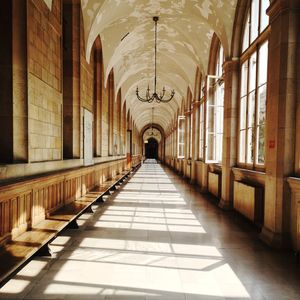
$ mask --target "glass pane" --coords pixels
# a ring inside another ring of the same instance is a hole
[[[247,136],[247,163],[253,163],[253,154],[254,156],[253,149],[253,132],[252,128],[249,128],[247,132],[248,133]]]
[[[250,58],[249,67],[249,92],[253,91],[256,87],[256,72],[257,56],[256,51],[255,54],[254,52]]]
[[[261,19],[260,17],[261,25],[260,32],[261,32],[268,26],[269,22],[269,18],[267,14],[266,15],[266,11],[270,4],[270,1],[268,0],[261,0]]]
[[[215,119],[216,121],[215,114],[215,106],[208,106],[207,113],[207,129],[208,133],[214,133],[215,129]]]
[[[223,108],[224,104],[224,83],[220,84],[222,85],[217,84],[216,89],[216,98],[217,96],[215,103],[217,104],[215,105],[222,106]]]
[[[267,82],[267,76],[268,58],[268,43],[266,42],[260,47],[259,52],[259,61],[258,74],[259,78],[258,79],[259,83],[258,84],[259,86]]]
[[[200,91],[201,99],[204,95],[205,83],[205,80],[202,80],[201,83],[201,89]]]
[[[220,134],[219,132],[216,136],[215,154],[215,160],[219,162],[223,161],[222,160],[222,148],[223,136],[222,131]]]
[[[182,131],[180,131],[179,138],[179,143],[184,143],[184,132]]]
[[[258,34],[258,23],[259,15],[259,0],[252,0],[251,7],[251,21],[250,28],[251,26],[250,37],[250,43],[251,43],[257,38]]]
[[[247,131],[244,130],[240,131],[239,142],[239,162],[244,163],[245,163],[245,152],[246,136],[246,132]]]
[[[204,103],[201,103],[200,108],[200,123],[199,132],[200,136],[199,141],[199,158],[203,159],[203,155],[204,139]]]
[[[253,91],[253,92],[249,94],[248,103],[248,122],[247,127],[254,127],[255,123],[255,91]]]
[[[223,47],[220,45],[218,53],[217,58],[216,68],[215,75],[221,77],[223,72],[222,70],[222,66],[224,61],[224,54]]]
[[[258,98],[257,115],[257,124],[261,125],[264,124],[265,124],[266,114],[266,84],[263,84],[258,90]]]
[[[217,118],[215,124],[215,130],[216,134],[222,134],[223,132],[223,117],[224,111],[223,106],[218,106],[216,109],[216,116]]]
[[[248,11],[248,13],[244,27],[243,41],[242,52],[244,52],[249,46],[249,26],[250,18],[250,14]]]
[[[194,120],[193,113],[192,113],[190,117],[190,147],[189,151],[190,149],[189,157],[192,158],[193,146],[193,121]]]
[[[248,70],[248,65],[249,61],[247,59],[247,61],[243,63],[241,70],[241,97],[245,96],[247,93],[247,86]]]
[[[257,129],[257,164],[264,164],[265,160],[265,126],[258,126]]]
[[[246,102],[247,98],[245,97],[244,96],[241,100],[240,105],[240,129],[245,129],[246,127],[246,117],[247,109]]]
[[[211,133],[208,133],[207,136],[207,160],[211,161],[215,160],[215,135]]]
[[[185,156],[184,155],[184,145],[183,144],[179,144],[179,154],[177,154],[181,157]]]

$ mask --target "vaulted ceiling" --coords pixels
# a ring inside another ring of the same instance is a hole
[[[134,121],[139,129],[151,122],[151,108],[153,104],[143,103],[137,100],[135,93],[137,85],[143,96],[147,86],[153,87],[154,65],[154,27],[153,16],[159,16],[158,29],[158,90],[165,86],[168,92],[173,88],[176,93],[174,99],[166,104],[154,104],[155,110],[154,122],[165,128],[170,124],[187,93],[188,86],[194,92],[196,70],[198,66],[202,73],[206,74],[208,65],[209,53],[213,32],[218,36],[224,48],[226,56],[229,52],[237,0],[81,0],[84,23],[84,28],[86,47],[86,58],[89,62],[91,50],[95,39],[100,35],[103,51],[105,82],[113,67],[115,82],[115,91],[122,90],[122,101],[126,101],[127,107],[131,112]]]

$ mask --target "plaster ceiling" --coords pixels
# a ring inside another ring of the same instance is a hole
[[[114,69],[115,87],[116,92],[121,89],[122,101],[125,101],[139,130],[149,123],[151,116],[151,108],[153,104],[139,102],[136,98],[135,91],[137,85],[142,95],[148,84],[152,89],[154,70],[154,24],[152,17],[156,15],[160,18],[158,24],[158,90],[165,86],[168,92],[174,88],[176,93],[173,100],[166,104],[155,104],[155,112],[154,121],[165,129],[173,119],[187,92],[188,87],[194,92],[195,76],[197,66],[205,75],[208,65],[209,53],[213,32],[217,34],[224,48],[225,56],[229,53],[235,9],[237,0],[81,0],[83,13],[86,48],[86,59],[89,61],[93,44],[99,34],[102,42],[103,52],[105,83],[112,68]]]

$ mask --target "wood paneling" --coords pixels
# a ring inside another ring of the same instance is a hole
[[[92,189],[126,169],[126,159],[121,159],[113,161],[73,170],[56,173],[13,183],[7,184],[0,187],[0,245],[11,239],[16,237],[40,222],[61,207],[83,196]],[[139,158],[136,158],[137,165]]]

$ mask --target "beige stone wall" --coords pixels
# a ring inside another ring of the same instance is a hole
[[[33,162],[41,161],[58,160],[62,158],[62,96],[60,92],[51,87],[35,76],[29,73],[29,80],[28,84],[29,92],[29,137],[30,161]]]
[[[62,59],[61,52],[61,1],[57,0],[53,1],[53,10],[50,12],[43,2],[38,0],[28,1],[28,94],[29,143],[29,161],[32,162],[58,160],[62,158],[62,94],[61,89],[62,85],[61,70]]]
[[[109,103],[115,99],[115,94],[113,83],[105,87],[102,59],[101,39],[96,40],[94,47],[99,55],[95,58],[93,53],[88,63],[85,55],[83,23],[80,1],[70,1],[54,0],[51,10],[43,0],[29,0],[13,8],[7,1],[6,8],[13,16],[13,21],[9,22],[5,19],[3,25],[7,34],[3,40],[6,51],[4,60],[8,80],[2,80],[1,91],[0,96],[7,99],[0,120],[7,129],[7,133],[2,140],[2,162],[7,164],[0,167],[0,180],[12,179],[50,171],[61,170],[81,166],[83,162],[83,112],[85,108],[93,113],[97,112],[97,131],[94,135],[94,162],[97,164],[126,155],[126,139],[127,133],[126,110],[122,113],[120,98],[114,105],[109,118]],[[140,151],[139,142],[139,133],[136,128],[133,140],[136,155]],[[101,80],[101,87],[95,84],[94,76],[97,76],[97,82]],[[101,70],[95,71],[95,63]],[[63,18],[66,25],[63,29]],[[8,47],[13,42],[13,47]],[[95,104],[98,100],[96,111]]]

